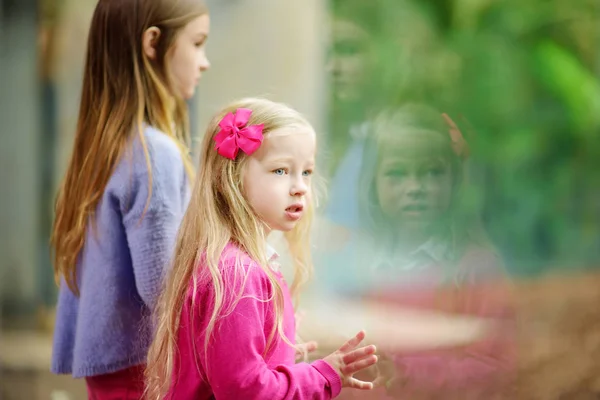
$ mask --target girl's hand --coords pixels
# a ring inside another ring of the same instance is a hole
[[[336,351],[323,359],[338,372],[342,382],[342,387],[348,387],[356,389],[367,390],[373,389],[373,383],[359,380],[353,377],[354,374],[368,368],[377,363],[376,347],[373,345],[357,348],[365,337],[365,331],[360,331],[356,336],[351,339]]]
[[[374,386],[382,386],[389,387],[392,381],[398,378],[399,373],[398,368],[392,359],[382,354],[380,362],[376,365],[377,369],[377,377],[374,382]]]
[[[302,361],[306,362],[308,359],[308,355],[316,350],[317,350],[318,346],[317,342],[313,341],[309,341],[311,342],[303,343],[296,345],[296,361]]]
[[[299,335],[296,335],[296,343],[301,343],[296,345],[296,354],[295,356],[296,362],[301,361],[308,362],[308,355],[318,349],[318,345],[316,341],[311,341],[304,343],[302,339]],[[298,330],[299,325],[305,314],[304,312],[297,312],[295,315],[296,325],[296,329]]]
[[[384,354],[382,352],[381,354],[377,354],[378,360],[376,364],[371,366],[356,374],[356,377],[361,380],[373,382],[374,388],[381,387],[389,387],[392,382],[397,378],[397,368],[393,360]]]

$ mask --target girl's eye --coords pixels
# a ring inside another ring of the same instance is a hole
[[[333,53],[336,55],[354,55],[362,53],[364,50],[361,45],[358,41],[348,40],[338,41],[338,42],[334,44],[333,49]]]
[[[283,175],[285,174],[285,170],[283,168],[279,168],[277,169],[276,169],[272,172],[275,173],[277,175]]]
[[[426,171],[426,175],[428,176],[435,177],[442,175],[445,171],[442,167],[434,167],[436,168],[431,168]]]
[[[389,177],[402,177],[407,174],[406,173],[404,170],[398,169],[393,169],[395,170],[390,170],[386,171],[385,175]]]
[[[311,176],[313,172],[312,170],[305,170],[307,171],[303,171],[303,176]]]

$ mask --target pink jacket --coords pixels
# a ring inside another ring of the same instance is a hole
[[[205,281],[196,288],[194,306],[191,301],[195,291],[191,283],[187,298],[182,311],[177,343],[178,350],[172,388],[167,398],[175,400],[229,399],[260,400],[275,400],[332,399],[340,393],[341,381],[335,370],[322,359],[311,364],[295,362],[295,349],[289,345],[279,336],[275,336],[272,346],[266,352],[269,335],[275,323],[274,308],[272,298],[274,290],[266,274],[257,263],[235,246],[229,244],[224,250],[220,263],[224,286],[224,310],[215,326],[207,351],[205,351],[204,332],[211,316],[214,302],[214,291],[211,283]],[[280,272],[275,272],[285,296],[283,326],[284,335],[293,343],[295,338],[295,324],[294,311],[288,288]],[[236,258],[241,258],[241,265],[236,266]]]

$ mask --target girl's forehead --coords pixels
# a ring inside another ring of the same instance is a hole
[[[423,156],[410,154],[398,154],[396,155],[392,155],[388,157],[383,157],[378,160],[378,164],[380,168],[419,168],[435,166],[443,166],[448,165],[449,161],[448,159],[442,156],[430,155]]]
[[[316,148],[316,135],[312,129],[306,127],[290,128],[284,128],[275,130],[266,135],[259,149],[254,156],[262,161],[283,158],[314,159]]]
[[[363,40],[367,38],[367,33],[360,26],[353,22],[348,20],[340,19],[334,20],[332,25],[333,31],[333,35],[335,40]]]
[[[438,159],[443,156],[449,156],[451,152],[451,143],[449,138],[444,137],[442,133],[427,131],[418,131],[411,133],[403,133],[387,135],[379,141],[379,157],[382,159],[396,158],[407,159],[422,159],[433,158]]]

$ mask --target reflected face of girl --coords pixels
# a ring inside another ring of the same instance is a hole
[[[450,163],[441,157],[437,157],[433,154],[420,154],[415,151],[412,155],[407,151],[398,152],[397,148],[392,147],[383,150],[375,179],[376,193],[382,214],[394,224],[400,224],[408,228],[425,228],[436,222],[448,211],[451,202],[453,182]]]
[[[365,77],[366,72],[367,46],[368,35],[359,27],[350,21],[338,20],[333,23],[333,42],[328,62],[328,69],[332,76],[332,82],[334,86],[334,94],[341,100],[349,101],[359,99],[359,88]]]

